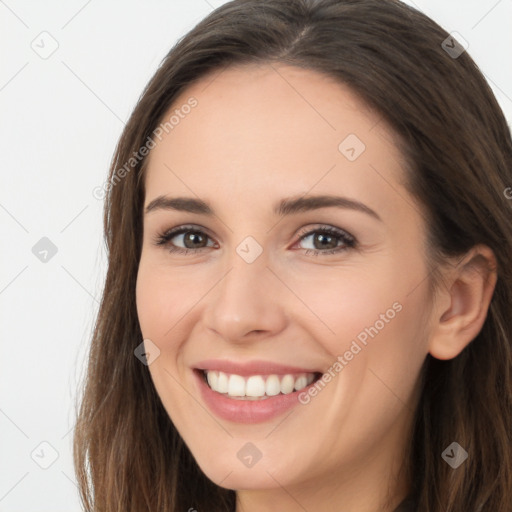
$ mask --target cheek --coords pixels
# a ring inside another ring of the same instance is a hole
[[[301,315],[305,326],[307,321],[307,329],[314,332],[316,339],[333,340],[328,342],[337,352],[366,329],[378,322],[379,331],[397,316],[396,310],[401,308],[394,303],[400,302],[401,297],[395,292],[389,278],[383,276],[374,269],[371,273],[360,270],[354,266],[341,269],[322,269],[322,272],[316,271],[309,274],[303,273],[300,280],[296,279],[293,289],[309,311]],[[359,337],[364,342],[364,333]],[[384,314],[385,324],[380,318]]]
[[[392,378],[397,366],[415,375],[428,351],[426,345],[427,335],[426,318],[429,309],[427,283],[421,257],[408,258],[407,266],[396,257],[390,257],[377,264],[363,268],[355,265],[341,269],[323,269],[312,274],[302,273],[302,280],[294,282],[294,290],[310,310],[295,317],[316,341],[321,343],[334,362],[340,356],[346,354],[348,362],[356,359],[375,368],[382,367]]]
[[[179,330],[183,327],[179,321],[191,306],[184,303],[184,298],[183,288],[176,285],[176,280],[171,278],[171,273],[167,271],[160,265],[156,265],[142,256],[138,272],[136,287],[136,300],[137,312],[143,338],[152,342],[159,348],[160,354],[148,367],[152,379],[156,390],[169,416],[181,426],[180,419],[187,416],[179,411],[186,411],[189,397],[180,383],[183,378],[177,363],[180,355],[180,343],[174,340],[180,340],[183,335]]]
[[[312,310],[320,312],[322,322],[312,319],[306,327],[329,355],[332,362],[331,368],[332,384],[326,384],[329,391],[321,392],[316,400],[316,406],[330,412],[326,417],[324,437],[328,439],[342,451],[353,452],[355,446],[365,447],[369,441],[381,439],[383,431],[391,425],[405,405],[410,403],[419,372],[427,354],[426,335],[423,318],[428,305],[428,293],[426,280],[415,288],[413,294],[410,277],[399,270],[399,266],[393,270],[389,268],[364,276],[354,268],[337,278],[335,284],[329,279],[306,282],[300,293],[310,292],[308,304]],[[344,437],[339,439],[331,434],[333,424],[343,425]],[[335,333],[329,332],[324,323]],[[333,402],[339,407],[330,407]]]
[[[158,340],[163,340],[169,332],[186,313],[204,292],[181,278],[186,272],[171,272],[161,265],[146,262],[141,257],[136,286],[136,302],[138,317],[143,337]]]

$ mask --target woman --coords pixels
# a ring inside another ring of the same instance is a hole
[[[236,0],[218,8],[176,44],[146,88],[121,137],[110,172],[105,209],[105,229],[110,261],[92,345],[88,375],[75,432],[76,469],[85,509],[101,511],[242,511],[269,510],[510,512],[512,500],[511,308],[512,304],[510,190],[512,179],[512,145],[509,128],[492,92],[464,47],[425,15],[394,0]]]

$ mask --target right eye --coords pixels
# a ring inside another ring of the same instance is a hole
[[[172,253],[187,254],[191,252],[198,252],[209,247],[216,247],[214,243],[208,245],[208,240],[212,239],[203,231],[193,226],[181,226],[164,232],[157,235],[155,239],[155,244],[164,246]]]

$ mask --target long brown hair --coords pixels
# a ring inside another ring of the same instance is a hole
[[[81,397],[74,438],[75,467],[82,501],[87,511],[120,512],[204,510],[234,512],[236,491],[221,488],[205,477],[167,415],[156,392],[147,367],[133,355],[142,338],[135,304],[135,286],[142,241],[143,173],[146,157],[125,165],[145,145],[179,93],[206,74],[220,72],[227,66],[248,63],[283,63],[324,73],[347,85],[382,116],[397,134],[407,164],[408,190],[426,208],[428,224],[428,262],[431,270],[451,256],[462,255],[475,245],[486,244],[496,255],[498,279],[484,326],[476,338],[455,359],[443,361],[427,356],[422,374],[422,389],[405,466],[412,479],[419,512],[511,512],[512,503],[512,276],[511,272],[512,232],[510,190],[512,183],[512,144],[510,130],[489,85],[466,51],[457,56],[448,48],[458,48],[447,32],[422,13],[395,0],[235,0],[216,9],[173,47],[145,89],[126,126],[115,151],[106,188],[104,227],[108,256],[108,272],[93,335],[85,384]],[[454,471],[440,455],[455,440],[469,452],[471,458]],[[435,271],[429,277],[431,285],[438,285]]]

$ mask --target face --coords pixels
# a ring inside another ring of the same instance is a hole
[[[418,376],[428,350],[428,321],[429,301],[425,255],[425,225],[419,206],[403,187],[404,163],[389,128],[350,89],[316,72],[281,65],[230,68],[197,82],[182,93],[164,119],[177,116],[150,152],[146,176],[143,247],[137,281],[136,297],[139,319],[147,350],[154,355],[148,369],[165,409],[205,474],[220,486],[233,489],[305,489],[352,480],[364,469],[367,479],[384,477],[399,462],[412,417]]]

